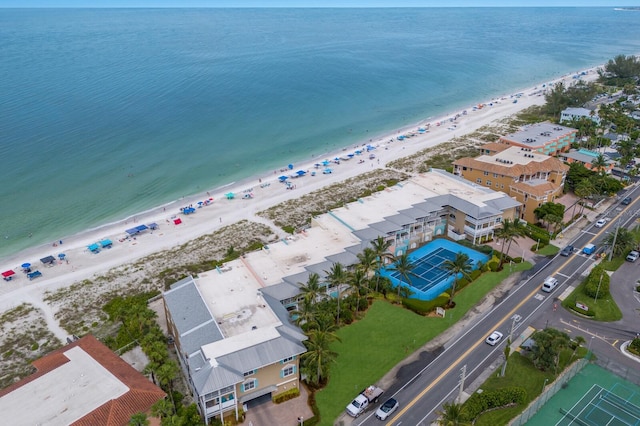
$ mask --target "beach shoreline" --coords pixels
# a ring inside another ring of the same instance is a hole
[[[8,294],[25,295],[35,288],[56,288],[73,283],[114,267],[130,263],[150,254],[172,248],[242,219],[255,220],[256,213],[279,203],[375,169],[384,167],[388,162],[440,144],[473,131],[481,127],[514,114],[530,106],[544,104],[542,89],[560,81],[572,83],[575,75],[585,74],[581,77],[591,81],[597,76],[596,71],[602,64],[517,91],[513,94],[500,96],[479,103],[487,106],[480,109],[469,106],[464,115],[461,108],[385,134],[372,137],[355,145],[314,156],[287,171],[294,173],[298,170],[315,171],[316,175],[290,179],[294,189],[288,191],[278,180],[280,170],[263,171],[247,178],[179,199],[116,221],[61,238],[55,242],[37,245],[0,259],[1,271],[13,269],[18,277],[0,287],[0,310],[17,305],[17,300]],[[314,164],[350,153],[358,147],[365,147],[370,144],[376,147],[374,160],[368,159],[369,153],[331,166],[333,173],[324,176],[321,169],[315,169]],[[139,225],[157,223],[160,229],[125,239],[125,230]],[[43,276],[31,283],[21,271],[20,265],[27,261],[43,272]],[[48,269],[40,264],[40,259],[50,255],[58,259],[58,253],[64,253],[69,261]],[[97,254],[90,253],[86,246],[104,239],[112,239],[114,246]],[[429,130],[402,141],[396,140],[399,135],[428,125]],[[194,205],[195,214],[183,215],[178,208]],[[235,200],[227,200],[224,194],[229,192],[239,195]],[[214,198],[210,205],[198,206],[198,202]],[[522,93],[516,104],[511,100],[518,93]],[[252,199],[242,199],[243,194],[254,194]],[[173,218],[181,218],[182,224],[174,225]],[[447,123],[455,124],[454,130]]]

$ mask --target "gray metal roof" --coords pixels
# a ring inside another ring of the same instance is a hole
[[[353,231],[353,235],[362,240],[367,242],[375,239],[380,236],[386,236],[386,233],[370,227],[359,230]]]
[[[397,229],[402,227],[406,225],[409,225],[415,223],[415,217],[413,217],[408,215],[397,213],[399,214],[391,215],[393,216],[384,217],[385,220],[394,224],[397,225]]]
[[[325,258],[333,263],[339,263],[345,266],[349,266],[358,263],[359,261],[357,257],[354,253],[347,251],[339,253],[332,255],[328,256]]]
[[[188,343],[188,347],[182,347],[187,353],[191,353],[201,345],[219,340],[223,338],[221,333],[216,324],[215,320],[198,290],[193,277],[189,276],[171,286],[170,290],[164,293],[163,296],[165,303],[178,332],[182,346]],[[199,344],[195,342],[204,342]]]
[[[298,295],[300,291],[298,286],[287,282],[283,282],[278,284],[268,286],[262,289],[261,290],[263,294],[268,295],[280,301],[292,298]]]
[[[325,278],[327,274],[325,271],[329,271],[333,265],[333,262],[327,260],[325,261],[311,265],[305,267],[308,271],[317,273],[320,276],[321,280]]]
[[[398,225],[390,221],[385,220],[385,221],[378,222],[371,224],[370,223],[370,228],[374,229],[378,231],[378,235],[386,236],[388,233],[397,231],[398,229]]]
[[[300,341],[296,342],[282,336],[275,339],[272,339],[242,350],[221,356],[216,359],[219,365],[216,369],[220,367],[231,370],[240,371],[248,371],[252,369],[256,369],[276,363],[283,359],[306,352],[306,348]],[[254,332],[259,333],[259,328]]]
[[[283,281],[284,281],[293,285],[298,286],[299,286],[299,283],[306,284],[308,280],[311,273],[310,271],[306,270],[302,271],[302,272],[295,274],[283,277]],[[271,286],[266,287],[267,288]]]

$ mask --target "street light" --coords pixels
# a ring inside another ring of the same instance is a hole
[[[616,242],[619,228],[620,228],[620,220],[618,220],[618,223],[615,232],[614,237],[609,256],[609,262],[611,262],[613,254],[615,247]]]
[[[300,426],[304,426],[303,425],[304,420],[302,416],[300,416],[299,418],[298,416],[298,420],[300,424]]]
[[[597,287],[597,291],[595,296],[594,303],[597,303],[597,300],[600,288],[603,278],[604,273],[604,269],[603,267],[601,274],[601,275],[598,286]]]
[[[548,381],[548,378],[545,378],[541,393],[542,395],[544,392],[544,390]]]
[[[537,252],[539,248],[540,238],[538,238],[536,248],[536,252]]]

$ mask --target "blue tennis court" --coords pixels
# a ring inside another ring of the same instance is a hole
[[[380,274],[389,278],[395,286],[400,285],[409,286],[413,292],[411,297],[423,300],[432,300],[446,290],[452,285],[454,278],[442,267],[447,260],[454,260],[459,252],[467,254],[475,267],[480,262],[485,262],[489,261],[489,256],[448,240],[444,239],[436,239],[413,252],[408,256],[415,266],[409,283],[405,282],[398,272],[384,269]]]

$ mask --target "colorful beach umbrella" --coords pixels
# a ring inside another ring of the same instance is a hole
[[[23,268],[28,268],[32,265],[29,263],[24,263],[20,266]]]

